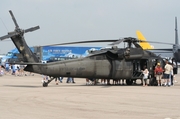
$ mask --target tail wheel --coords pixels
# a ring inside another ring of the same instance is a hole
[[[44,82],[43,83],[43,87],[47,87],[48,85],[48,83]]]

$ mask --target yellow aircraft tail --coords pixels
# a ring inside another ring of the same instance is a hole
[[[139,43],[142,48],[145,49],[154,49],[154,47],[147,42],[143,42],[145,43]],[[140,40],[145,41],[146,41],[145,37],[143,35],[140,31],[136,31],[137,38]]]

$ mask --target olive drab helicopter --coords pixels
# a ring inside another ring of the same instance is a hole
[[[121,39],[111,40],[104,40],[88,41],[72,42],[74,43],[78,43],[101,42],[111,42],[112,48],[108,49],[104,49],[97,51],[91,52],[88,56],[81,58],[69,60],[53,62],[48,63],[44,64],[40,62],[30,49],[27,44],[24,38],[24,33],[30,32],[41,28],[38,26],[27,29],[26,30],[20,29],[12,12],[13,11],[9,11],[15,25],[15,30],[0,38],[2,40],[10,38],[21,54],[23,58],[23,62],[19,63],[20,64],[27,65],[24,70],[27,71],[41,74],[46,75],[51,77],[49,81],[43,83],[43,87],[47,87],[49,83],[53,80],[58,77],[67,77],[88,78],[93,79],[91,78],[110,79],[126,79],[127,86],[133,84],[133,80],[142,79],[143,75],[141,70],[145,64],[149,70],[150,84],[153,84],[153,78],[154,68],[157,62],[160,62],[163,66],[164,60],[160,57],[149,51],[146,51],[137,43],[144,42],[135,38],[129,37]],[[123,42],[128,46],[125,48],[118,48],[116,45]],[[63,43],[59,45],[72,44],[72,43]]]

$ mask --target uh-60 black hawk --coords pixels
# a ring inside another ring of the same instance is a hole
[[[52,78],[48,82],[44,82],[43,85],[45,87],[54,79],[58,77],[69,77],[88,78],[93,79],[91,78],[110,79],[126,79],[127,86],[133,84],[133,80],[140,79],[142,78],[142,74],[141,70],[142,70],[144,65],[146,65],[150,72],[150,84],[154,83],[153,82],[153,75],[154,71],[153,70],[157,62],[164,63],[163,59],[161,57],[157,56],[152,52],[143,50],[141,46],[137,42],[144,42],[135,38],[127,37],[127,38],[112,40],[103,40],[89,41],[73,42],[78,43],[101,42],[112,42],[113,47],[111,49],[107,49],[96,51],[91,53],[86,57],[75,59],[64,61],[51,62],[45,64],[41,63],[38,59],[33,53],[28,46],[24,38],[24,33],[33,31],[39,29],[39,26],[34,27],[24,30],[20,29],[12,12],[13,11],[9,11],[15,25],[15,30],[0,38],[2,40],[7,38],[11,38],[12,42],[14,43],[18,50],[21,54],[23,58],[23,63],[18,63],[27,65],[24,70],[27,71],[41,74],[50,76]],[[122,42],[127,43],[127,48],[118,48],[114,46]],[[64,43],[63,45],[68,43]]]

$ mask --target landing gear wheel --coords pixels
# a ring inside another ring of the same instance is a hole
[[[153,78],[150,78],[149,81],[149,86],[153,86]]]
[[[44,81],[42,85],[44,86],[42,87],[47,87],[50,82],[56,78],[57,77],[51,77],[50,80],[46,81]]]
[[[48,85],[48,83],[44,82],[43,83],[43,87],[47,87]]]
[[[133,80],[131,79],[126,79],[126,84],[128,85],[132,85],[133,84]]]

